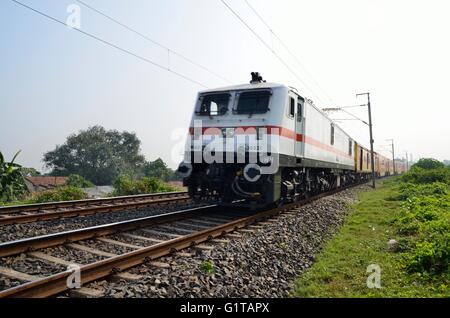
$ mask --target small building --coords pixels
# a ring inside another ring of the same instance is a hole
[[[31,193],[43,191],[56,188],[57,187],[66,185],[68,181],[68,177],[54,176],[25,176],[24,178],[26,186]]]

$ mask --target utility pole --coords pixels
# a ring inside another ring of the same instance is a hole
[[[409,168],[408,165],[408,153],[406,150],[406,172],[407,172]]]
[[[373,147],[374,139],[373,141],[372,122],[371,110],[370,97],[370,93],[369,92],[365,93],[356,94],[357,97],[363,95],[367,95],[368,103],[367,102],[368,110],[369,123],[370,141],[371,163],[372,173],[372,187],[375,188],[375,176],[374,157],[374,152]]]
[[[395,176],[396,172],[395,161],[394,144],[394,140],[392,139],[387,139],[387,141],[391,141],[392,154],[393,160],[393,173]]]

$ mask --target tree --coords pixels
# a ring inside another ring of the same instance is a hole
[[[166,163],[160,158],[159,158],[154,161],[150,162],[146,162],[144,166],[144,175],[147,177],[153,177],[166,181],[170,178],[173,173],[171,169],[167,167]]]
[[[441,162],[435,159],[431,158],[422,158],[416,163],[411,167],[417,167],[428,170],[431,169],[436,169],[445,167],[445,165]]]
[[[27,192],[27,189],[22,176],[21,171],[21,165],[13,163],[21,151],[18,151],[10,162],[6,162],[2,153],[0,151],[0,201],[4,200],[9,201],[13,200]]]
[[[140,142],[135,133],[124,132],[120,132],[116,130],[107,130],[100,126],[93,126],[86,130],[82,130],[77,134],[71,134],[63,145],[57,145],[55,149],[44,154],[44,162],[47,167],[53,169],[51,175],[62,175],[77,174],[98,185],[109,185],[120,174],[127,174],[134,177],[140,176],[145,162],[145,158],[140,151]]]
[[[70,176],[69,174],[67,185],[69,186],[81,188],[87,188],[94,187],[94,184],[88,180],[87,180],[83,177],[77,174],[71,174]]]

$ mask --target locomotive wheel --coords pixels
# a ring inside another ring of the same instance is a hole
[[[197,204],[201,203],[202,199],[203,198],[199,195],[194,195],[192,198],[195,204]]]

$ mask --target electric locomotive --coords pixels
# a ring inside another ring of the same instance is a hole
[[[258,72],[252,72],[252,79],[249,84],[231,86],[201,91],[197,97],[191,122],[183,161],[177,170],[184,178],[183,182],[192,197],[196,200],[216,198],[221,205],[236,204],[257,208],[296,200],[356,181],[369,175],[366,171],[356,171],[356,157],[357,143],[309,100],[303,96],[293,87],[264,81]]]

